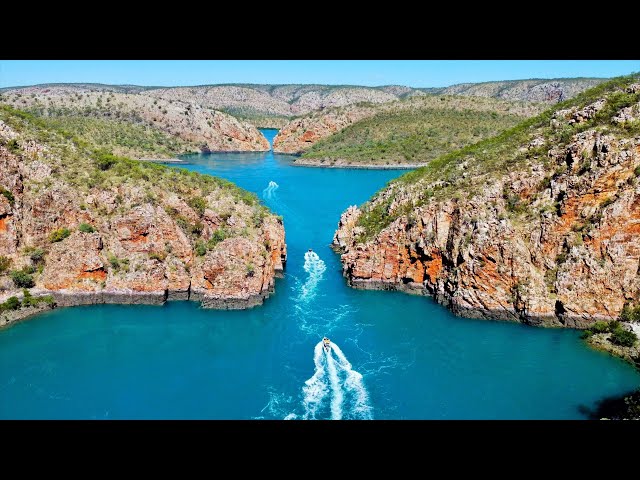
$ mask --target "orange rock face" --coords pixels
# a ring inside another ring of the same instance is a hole
[[[11,203],[6,195],[0,195],[0,255],[11,258],[13,268],[34,267],[35,293],[52,293],[60,305],[109,302],[116,303],[161,303],[168,299],[191,299],[201,301],[204,307],[225,308],[247,308],[261,303],[274,289],[275,277],[282,274],[287,259],[283,222],[259,205],[243,202],[233,190],[225,187],[208,186],[205,194],[192,177],[193,189],[182,194],[166,191],[146,179],[106,188],[93,187],[80,190],[56,172],[61,167],[49,168],[46,161],[54,165],[59,159],[47,156],[46,149],[30,143],[33,154],[15,155],[0,144],[0,187],[10,192],[14,199]],[[71,232],[69,236],[53,241],[52,233],[65,228]],[[9,133],[18,135],[0,121],[0,141]],[[189,206],[197,196],[205,207],[196,211]],[[94,231],[90,233],[80,231],[80,223],[89,224]],[[0,274],[0,289],[12,280]],[[222,242],[210,242],[214,235],[223,236]],[[241,137],[244,133],[239,130],[234,133]]]
[[[618,139],[591,129],[577,134],[565,147],[552,149],[549,156],[551,166],[533,162],[527,172],[510,172],[469,198],[432,201],[412,210],[411,219],[403,214],[372,238],[363,241],[364,229],[357,225],[362,211],[352,206],[343,214],[334,237],[334,246],[342,252],[343,272],[351,285],[361,288],[397,289],[431,295],[458,314],[556,326],[585,327],[598,320],[612,320],[617,318],[625,303],[640,299],[640,191],[636,177],[640,162],[639,139]],[[397,191],[390,208],[399,208],[425,189],[424,185]],[[525,216],[508,211],[505,192],[519,200],[526,210]],[[388,191],[375,198],[373,204],[384,201]],[[560,167],[562,171],[549,178],[548,172]]]
[[[374,114],[375,110],[369,107],[354,107],[338,111],[332,110],[325,113],[315,113],[306,117],[296,119],[283,127],[274,139],[273,146],[274,152],[281,153],[297,154],[303,152],[308,149],[316,142],[332,134],[345,128],[355,122]]]

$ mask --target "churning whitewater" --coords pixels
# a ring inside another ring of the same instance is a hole
[[[349,419],[373,419],[372,407],[369,402],[369,396],[362,379],[362,375],[354,370],[337,344],[332,342],[329,351],[325,352],[321,341],[314,348],[314,357],[315,371],[312,377],[308,379],[303,387],[303,406],[304,410],[303,419],[320,419],[324,413],[332,420]],[[289,414],[286,418],[291,419],[297,417],[293,414]]]
[[[360,373],[354,370],[339,346],[332,341],[329,350],[325,352],[322,340],[315,345],[313,353],[314,373],[304,384],[302,391],[303,414],[299,416],[290,412],[284,419],[331,419],[335,420],[346,419],[372,419],[372,408],[369,402],[369,396]],[[296,306],[295,315],[299,328],[309,336],[323,335],[330,332],[335,316],[341,317],[334,309],[317,312],[317,305],[311,308],[326,270],[326,263],[314,251],[307,251],[304,255],[304,267],[307,277],[304,282],[298,281],[295,294],[292,298]]]
[[[267,187],[263,191],[263,198],[266,199],[273,199],[275,191],[279,188],[279,185],[274,181],[270,181]]]
[[[308,276],[306,282],[301,286],[299,300],[303,302],[308,302],[315,297],[318,285],[321,280],[326,269],[325,262],[313,251],[305,252],[304,259],[305,257],[304,269]]]

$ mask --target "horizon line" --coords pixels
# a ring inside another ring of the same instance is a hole
[[[114,83],[88,82],[84,81],[68,82],[46,82],[34,84],[22,85],[12,85],[0,87],[0,90],[47,86],[74,85],[96,85],[118,87],[135,87],[149,89],[197,87],[236,86],[293,86],[297,85],[304,86],[352,87],[378,89],[388,87],[402,87],[420,90],[446,88],[458,85],[463,85],[474,84],[478,85],[491,83],[504,82],[538,81],[539,80],[547,81],[562,80],[606,80],[616,77],[595,77],[579,76],[577,77],[537,77],[506,80],[490,80],[479,82],[466,82],[454,83],[443,86],[419,87],[400,84],[388,84],[371,86],[367,85],[349,84],[295,83],[266,83],[234,82],[188,85],[190,84],[174,85],[144,85],[125,83],[120,84]]]

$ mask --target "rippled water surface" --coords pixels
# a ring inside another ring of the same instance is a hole
[[[640,375],[624,362],[586,347],[576,331],[541,329],[512,324],[455,317],[430,299],[391,292],[360,291],[348,288],[341,274],[339,258],[329,247],[340,213],[351,204],[360,204],[402,171],[375,171],[292,167],[290,157],[267,154],[207,154],[189,156],[184,168],[224,177],[259,195],[268,206],[284,217],[289,255],[284,278],[276,281],[276,293],[260,307],[244,311],[205,311],[192,302],[172,302],[164,306],[90,306],[56,310],[0,331],[0,418],[66,418],[341,419],[549,419],[584,418],[583,410],[605,396],[626,392],[640,384]],[[326,334],[334,344],[327,353],[322,347],[321,340]],[[270,140],[276,131],[264,131]]]

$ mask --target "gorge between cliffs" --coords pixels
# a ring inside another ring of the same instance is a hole
[[[81,84],[35,86],[0,91],[0,327],[0,418],[414,419],[595,419],[602,399],[625,396],[640,383],[640,282],[640,187],[640,83],[631,75],[609,81],[521,82],[460,88],[442,93],[402,87],[238,86],[167,88]],[[279,124],[282,130],[256,128],[259,124]]]
[[[404,418],[582,418],[603,397],[622,394],[638,386],[640,376],[629,364],[587,347],[574,329],[538,329],[518,324],[456,317],[428,298],[396,292],[364,291],[350,288],[343,279],[340,258],[329,248],[341,213],[354,203],[362,204],[389,181],[406,172],[402,170],[305,169],[293,165],[291,156],[258,153],[209,153],[186,155],[180,168],[224,178],[255,194],[277,215],[281,215],[286,232],[287,260],[282,278],[275,279],[275,292],[260,306],[244,310],[201,309],[196,302],[173,301],[158,305],[89,305],[51,310],[0,332],[0,378],[3,388],[0,411],[2,418],[200,418],[228,419],[351,418],[397,419]],[[337,390],[343,397],[341,409],[332,409],[334,387],[329,377],[314,377],[314,347],[325,334],[342,350],[364,390]],[[262,130],[271,141],[276,131]],[[306,255],[310,247],[318,256]]]

